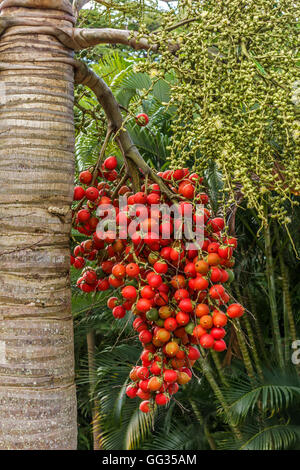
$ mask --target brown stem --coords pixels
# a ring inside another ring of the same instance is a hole
[[[93,186],[95,182],[98,175],[98,170],[100,169],[105,153],[105,152],[111,136],[113,132],[113,128],[110,126],[108,126],[107,132],[102,146],[100,151],[98,160],[95,166],[93,173],[92,186]]]
[[[155,174],[141,156],[137,148],[134,144],[129,134],[123,124],[123,118],[118,104],[112,92],[105,82],[99,77],[83,63],[75,60],[75,81],[88,87],[94,92],[106,115],[108,122],[108,126],[114,130],[117,142],[120,146],[126,162],[131,162],[130,167],[132,168],[132,162],[137,169],[141,170],[145,177],[147,174],[155,183],[159,184],[161,191],[169,199],[175,202],[176,196],[165,184],[161,178]]]
[[[134,31],[109,28],[94,29],[90,28],[74,28],[73,33],[73,39],[76,45],[77,50],[88,48],[100,44],[122,44],[131,47],[136,50],[148,50],[150,49],[155,51],[158,49],[158,45],[150,44],[147,38],[138,38],[138,33]]]
[[[124,30],[109,28],[94,29],[90,28],[74,28],[70,30],[64,30],[58,27],[55,27],[49,23],[45,22],[42,24],[38,21],[30,19],[24,19],[7,17],[3,16],[0,21],[0,36],[9,28],[12,27],[16,28],[13,34],[28,34],[28,26],[32,27],[31,34],[42,34],[54,36],[65,46],[76,51],[91,47],[100,44],[122,44],[131,47],[136,50],[151,50],[155,51],[159,48],[157,44],[151,45],[146,38],[138,38],[138,33],[128,30]],[[178,50],[179,45],[169,46],[173,51]]]
[[[114,200],[118,193],[118,192],[123,185],[124,185],[127,180],[129,176],[125,168],[125,165],[124,165],[121,170],[120,172],[121,174],[124,170],[125,172],[125,173],[114,190],[114,192],[112,194],[111,199]]]

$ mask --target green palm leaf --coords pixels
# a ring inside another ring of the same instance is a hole
[[[241,376],[236,379],[230,380],[230,387],[223,390],[224,396],[228,403],[230,412],[237,424],[243,422],[249,415],[253,415],[256,411],[259,403],[260,411],[265,414],[273,414],[283,409],[287,409],[291,405],[299,402],[300,392],[299,380],[293,375],[283,377],[279,375],[269,375],[265,383],[258,382],[255,384],[251,383],[248,378]]]
[[[260,430],[253,428],[253,433],[239,448],[239,450],[286,450],[290,448],[295,445],[299,438],[300,432],[300,426],[296,426],[281,424],[274,424],[276,425],[267,426]]]

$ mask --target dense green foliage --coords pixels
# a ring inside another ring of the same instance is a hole
[[[101,429],[101,444],[104,449],[234,449],[264,450],[300,449],[299,401],[300,397],[299,366],[292,363],[292,344],[299,332],[300,288],[300,270],[295,253],[300,251],[300,210],[290,200],[290,190],[298,187],[299,158],[292,133],[295,125],[294,107],[290,91],[274,86],[273,80],[287,83],[291,87],[295,77],[295,56],[286,52],[294,49],[295,29],[290,15],[283,18],[278,13],[271,35],[267,25],[272,24],[274,2],[246,2],[234,0],[230,2],[180,2],[185,8],[171,11],[172,23],[186,17],[201,16],[196,22],[174,32],[173,41],[180,34],[183,52],[177,53],[175,62],[167,47],[163,50],[162,59],[148,60],[143,52],[136,53],[121,47],[110,48],[98,47],[86,54],[85,60],[109,84],[122,108],[127,128],[145,160],[156,169],[165,168],[170,158],[173,165],[184,162],[191,167],[199,166],[203,169],[214,212],[230,205],[230,191],[242,186],[245,197],[235,215],[235,227],[239,242],[235,272],[235,288],[230,294],[246,307],[248,312],[242,320],[233,322],[229,333],[228,350],[218,355],[209,353],[195,368],[196,377],[180,391],[167,409],[159,410],[153,418],[139,413],[137,400],[126,399],[125,390],[129,371],[140,355],[135,333],[125,319],[115,322],[105,304],[109,293],[84,294],[75,287],[77,272],[72,272],[73,298],[79,413],[79,448],[93,449],[92,411],[96,403]],[[75,114],[77,127],[76,158],[78,171],[95,164],[106,128],[104,115],[92,94],[79,85],[76,92]],[[109,13],[101,9],[81,12],[81,20],[86,25],[122,27],[125,15],[130,28],[137,29],[141,20],[150,30],[165,24],[162,12],[151,13],[145,8],[142,18],[132,11]],[[135,125],[134,116],[139,111],[148,112],[150,124],[144,130]],[[285,184],[280,185],[272,172],[276,160],[284,166]],[[283,220],[269,217],[280,198],[281,214],[289,218],[289,233]],[[212,59],[207,52],[207,46],[214,46],[226,56],[226,65],[218,54]],[[96,348],[88,358],[86,336],[94,336]],[[164,26],[156,39],[167,45]],[[116,145],[112,142],[107,150],[121,157]],[[287,27],[290,32],[288,41],[282,41],[282,30]],[[292,3],[278,1],[275,5],[288,8]],[[261,229],[261,218],[270,222]],[[82,241],[78,233],[72,244]],[[234,30],[228,26],[235,20]],[[260,179],[251,178],[254,172]],[[204,25],[220,25],[209,28]]]
[[[299,81],[299,56],[298,43],[299,31],[297,5],[293,2],[282,0],[227,0],[216,2],[199,0],[195,1],[178,1],[176,9],[164,15],[162,27],[151,38],[152,42],[159,44],[160,60],[150,56],[148,61],[139,65],[139,70],[151,72],[164,79],[172,71],[176,77],[171,86],[171,104],[176,107],[176,114],[171,126],[173,134],[169,158],[173,166],[187,164],[194,165],[196,170],[204,170],[212,159],[221,171],[229,201],[234,201],[236,185],[241,183],[248,207],[254,208],[261,219],[265,221],[264,202],[270,199],[273,208],[272,215],[283,223],[289,223],[289,217],[283,202],[290,199],[292,190],[299,192],[300,155],[299,150]],[[184,27],[170,31],[170,25],[174,25],[184,18],[192,21]],[[178,44],[179,48],[175,55],[169,43]]]

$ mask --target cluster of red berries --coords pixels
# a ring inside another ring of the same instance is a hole
[[[85,292],[105,291],[111,288],[118,289],[116,294],[107,301],[115,319],[123,318],[129,311],[133,316],[133,328],[138,333],[143,349],[140,359],[142,364],[133,368],[130,374],[131,383],[127,387],[126,393],[131,399],[137,396],[142,400],[140,410],[147,413],[155,405],[166,405],[181,385],[190,381],[192,376],[191,368],[200,355],[203,348],[220,352],[226,349],[224,328],[229,319],[243,316],[244,310],[240,304],[234,303],[227,305],[231,299],[225,288],[233,279],[234,275],[231,269],[234,265],[233,252],[237,245],[236,238],[226,236],[224,219],[213,216],[202,178],[186,169],[169,170],[158,174],[164,183],[179,198],[178,206],[181,211],[189,210],[193,225],[197,223],[197,216],[195,210],[196,204],[203,204],[204,238],[201,248],[186,248],[185,239],[178,240],[174,235],[182,221],[178,221],[170,215],[163,216],[156,210],[152,211],[151,207],[158,204],[172,204],[165,195],[159,184],[145,180],[140,192],[133,193],[130,187],[125,185],[119,188],[118,195],[127,196],[127,205],[120,210],[118,198],[111,199],[120,178],[116,172],[117,162],[116,157],[108,157],[95,179],[90,171],[83,171],[78,178],[83,186],[76,186],[73,199],[80,202],[74,210],[74,227],[87,236],[87,240],[75,247],[71,262],[75,268],[84,270],[76,285]],[[97,217],[97,208],[111,204],[116,212],[116,222],[119,232],[96,230],[101,217]],[[124,233],[124,223],[127,228],[134,218],[130,210],[133,206],[146,208],[143,219],[126,238],[119,236]],[[153,227],[157,228],[158,236],[154,236]],[[166,228],[169,235],[167,239],[163,236]]]

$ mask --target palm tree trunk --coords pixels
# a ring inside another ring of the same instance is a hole
[[[258,343],[260,347],[260,351],[263,357],[264,364],[270,366],[270,359],[266,350],[261,323],[259,319],[258,313],[256,310],[256,308],[254,300],[254,295],[251,291],[248,285],[247,287],[246,285],[245,290],[247,297],[248,303],[249,301],[250,310],[254,318],[254,325],[255,331],[258,341]]]
[[[296,328],[294,318],[291,299],[289,288],[289,280],[287,272],[287,268],[284,259],[281,246],[280,240],[280,236],[279,231],[277,226],[275,226],[275,233],[277,245],[278,254],[280,265],[282,282],[283,300],[284,321],[285,339],[285,360],[287,364],[290,360],[291,350],[291,342],[297,340]]]
[[[242,330],[241,325],[238,319],[237,318],[234,322],[236,334],[237,336],[239,346],[243,357],[243,361],[248,375],[251,380],[254,379],[255,374],[254,371],[250,356],[248,350],[247,344],[246,344],[244,332]]]
[[[73,183],[74,139],[73,106],[73,67],[67,62],[73,53],[51,36],[32,34],[28,26],[28,34],[17,35],[20,27],[7,29],[0,40],[0,245],[0,449],[77,449],[76,398],[74,380],[73,331],[71,311],[69,269],[69,236],[71,225],[71,207]],[[1,0],[0,5],[0,15],[7,16],[72,28],[73,18],[70,4],[64,0]]]
[[[94,330],[90,330],[87,334],[88,361],[89,375],[90,397],[91,401],[92,415],[93,439],[93,450],[102,450],[101,441],[101,432],[99,410],[99,402],[94,398],[95,372],[95,334]]]
[[[229,387],[229,382],[228,382],[224,373],[224,370],[221,363],[219,355],[215,351],[211,350],[210,353],[213,359],[216,369],[218,372],[219,377],[222,383],[225,387]]]
[[[268,224],[264,230],[265,242],[266,270],[266,275],[268,283],[268,289],[269,299],[271,314],[273,334],[274,346],[276,357],[279,367],[283,369],[284,365],[284,361],[282,347],[281,337],[280,333],[278,313],[276,299],[276,291],[275,282],[274,267],[273,262],[271,241],[270,228]]]
[[[263,379],[263,376],[261,364],[255,342],[252,327],[250,321],[248,317],[248,314],[247,314],[243,316],[242,321],[245,324],[247,332],[249,343],[250,348],[255,366],[260,378]],[[239,286],[237,285],[235,288],[239,302],[243,305],[245,305],[246,299],[246,298],[242,296]]]

